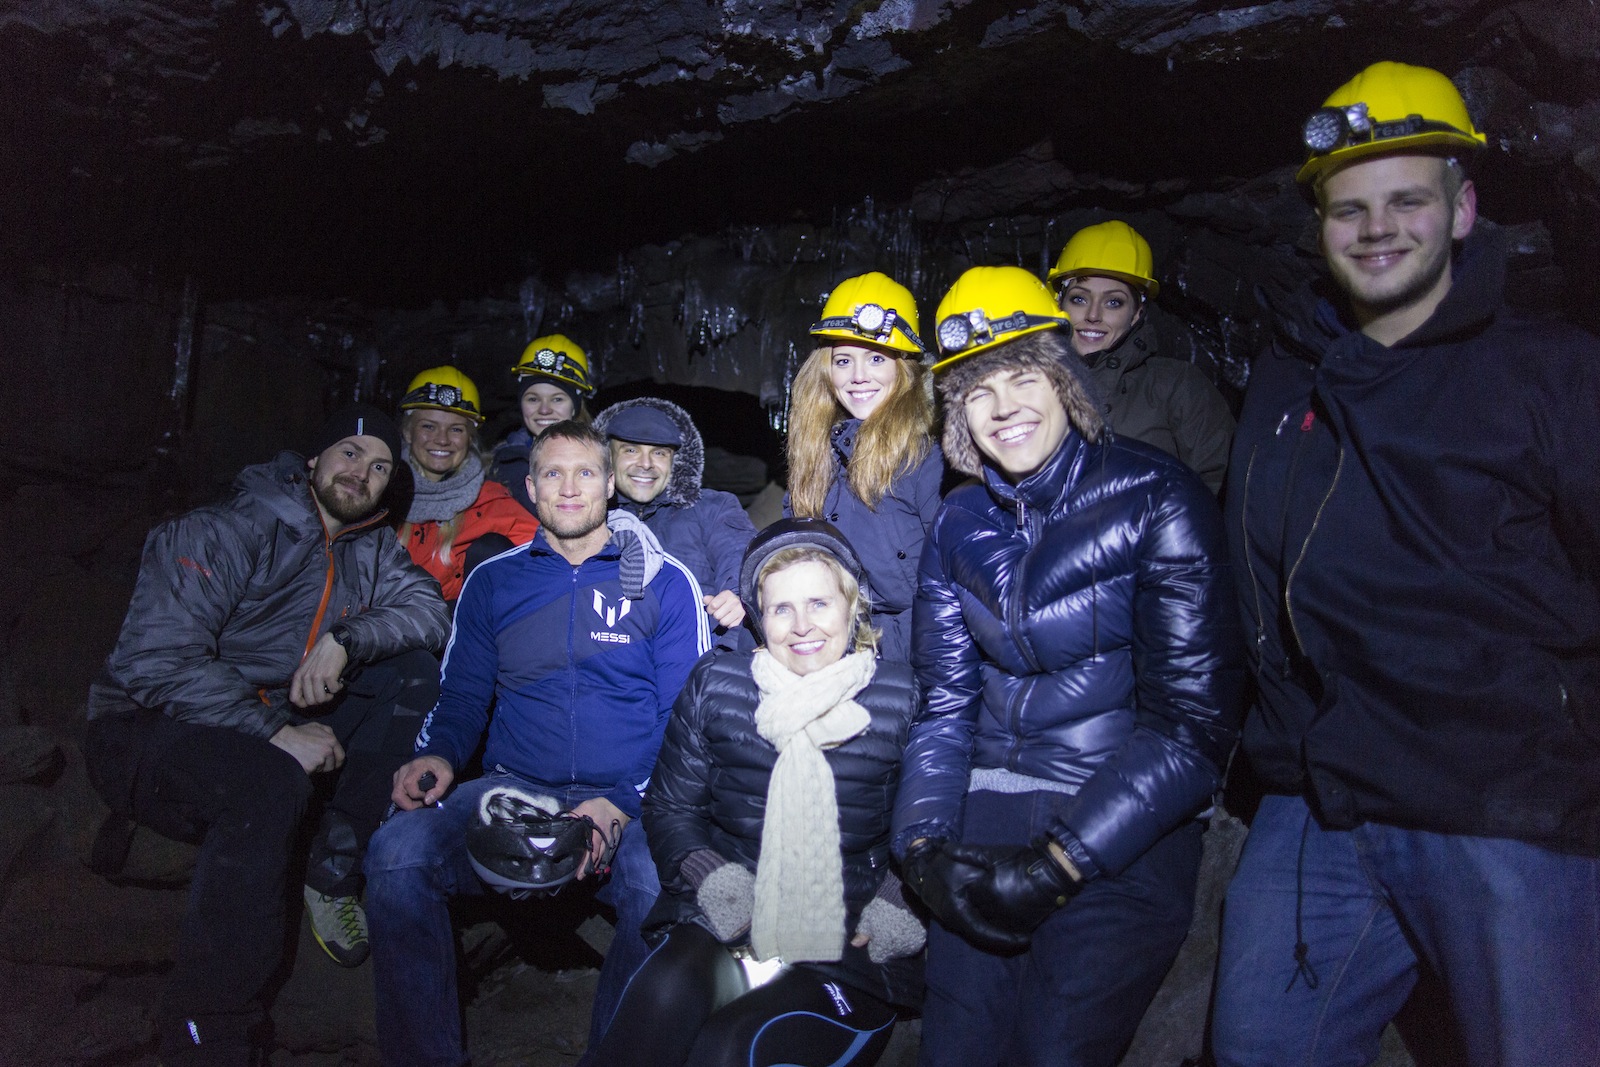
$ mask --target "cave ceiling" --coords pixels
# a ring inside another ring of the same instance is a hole
[[[4,106],[0,249],[10,265],[70,272],[110,260],[159,278],[201,276],[211,297],[341,296],[398,306],[483,294],[530,276],[607,269],[628,249],[733,227],[828,221],[846,204],[914,205],[921,224],[954,226],[1026,207],[1035,212],[1173,204],[1190,193],[1232,189],[1296,160],[1298,122],[1329,91],[1366,62],[1387,57],[1436,65],[1457,79],[1504,149],[1527,148],[1541,165],[1594,176],[1600,121],[1596,8],[1586,0],[1498,3],[1422,0],[1337,3],[1326,0],[1073,2],[618,0],[280,0],[264,3],[5,0],[0,6],[0,92]],[[1548,215],[1588,210],[1570,203],[1541,206]],[[1496,205],[1510,222],[1523,208]]]

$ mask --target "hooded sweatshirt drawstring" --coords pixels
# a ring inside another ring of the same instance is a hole
[[[1312,814],[1308,810],[1304,821],[1298,850],[1296,874],[1296,910],[1295,914],[1296,942],[1294,947],[1295,971],[1286,987],[1285,993],[1292,989],[1297,979],[1303,978],[1308,988],[1314,990],[1318,988],[1320,980],[1309,960],[1309,947],[1304,938],[1303,931],[1304,861]]]

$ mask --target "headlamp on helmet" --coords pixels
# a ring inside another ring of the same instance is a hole
[[[571,387],[582,397],[593,396],[594,388],[590,378],[588,357],[581,348],[564,335],[554,334],[534,339],[525,349],[519,361],[512,369],[518,381],[535,376],[547,377]]]
[[[455,367],[441,366],[422,371],[411,382],[399,405],[401,410],[430,409],[444,410],[465,416],[475,423],[481,423],[483,418],[478,389],[471,379]]]
[[[841,281],[826,298],[819,320],[809,331],[812,336],[831,342],[862,342],[876,345],[892,352],[923,356],[929,351],[919,335],[919,319],[914,297],[908,289],[881,272],[871,272]]]
[[[1326,153],[1343,144],[1349,144],[1354,136],[1369,136],[1372,127],[1366,103],[1359,102],[1344,108],[1330,107],[1319,108],[1307,119],[1303,128],[1303,143],[1311,153]]]
[[[463,401],[461,390],[457,387],[430,382],[407,394],[402,402],[407,404],[436,406],[446,408],[458,407]]]
[[[827,331],[836,338],[839,331],[848,331],[867,341],[878,344],[887,345],[891,343],[897,329],[920,351],[926,351],[926,347],[918,336],[914,327],[894,309],[884,307],[874,302],[858,306],[851,315],[824,318],[812,327],[811,332],[817,334]]]
[[[1044,326],[1067,326],[1069,321],[1060,316],[1031,315],[1020,310],[999,319],[991,320],[983,309],[979,308],[948,316],[939,323],[937,330],[938,343],[946,356],[954,356],[971,347],[991,344],[1009,334]]]

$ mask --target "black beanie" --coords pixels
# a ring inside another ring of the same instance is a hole
[[[519,404],[527,390],[537,384],[555,385],[571,399],[573,406],[573,418],[577,417],[582,408],[583,400],[577,388],[569,382],[550,376],[539,374],[521,376],[516,383],[516,393]]]
[[[326,420],[311,443],[310,458],[320,456],[325,450],[348,437],[359,436],[371,436],[383,441],[391,450],[391,459],[398,464],[402,452],[400,435],[397,425],[388,415],[375,407],[362,403],[353,403],[337,411]]]

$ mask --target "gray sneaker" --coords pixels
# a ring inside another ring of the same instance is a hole
[[[357,896],[328,896],[307,885],[304,889],[306,913],[316,940],[331,958],[341,966],[351,968],[359,966],[367,959],[369,952],[368,922],[363,908]]]

